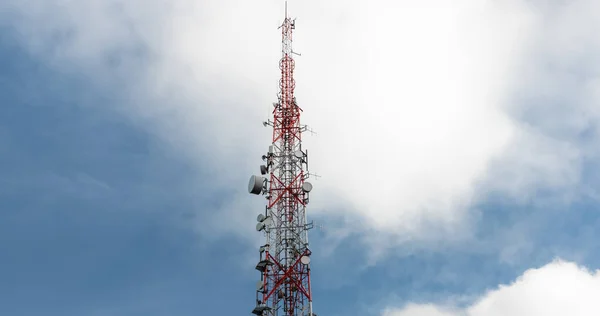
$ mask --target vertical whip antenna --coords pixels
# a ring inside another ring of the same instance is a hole
[[[282,32],[282,56],[279,63],[281,75],[277,102],[273,103],[272,118],[262,124],[272,127],[272,141],[266,154],[262,156],[264,164],[260,166],[260,175],[253,175],[250,179],[248,190],[252,194],[265,196],[266,200],[265,212],[258,215],[256,229],[264,234],[266,242],[259,250],[260,258],[256,268],[260,273],[260,279],[257,284],[256,305],[251,313],[261,316],[313,316],[310,277],[311,250],[309,250],[308,231],[315,225],[307,222],[306,208],[313,185],[306,181],[309,177],[308,166],[308,152],[302,148],[302,133],[307,130],[306,126],[300,124],[301,109],[296,102],[294,94],[295,84],[293,73],[295,66],[292,47],[292,35],[296,22],[288,16],[286,1],[285,8],[285,18],[280,28]]]

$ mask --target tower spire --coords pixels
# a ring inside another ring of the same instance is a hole
[[[281,75],[277,102],[273,103],[273,119],[262,124],[272,127],[272,140],[267,153],[262,156],[264,164],[260,166],[261,175],[255,175],[250,178],[249,193],[265,196],[267,202],[264,213],[258,214],[256,230],[264,233],[266,242],[259,250],[260,258],[256,268],[261,273],[257,286],[256,305],[252,312],[256,315],[269,316],[314,316],[312,309],[312,297],[310,281],[310,254],[307,231],[313,227],[313,223],[307,223],[306,210],[313,184],[306,181],[309,177],[307,151],[302,149],[302,132],[306,131],[306,126],[300,124],[300,117],[302,110],[298,105],[294,96],[295,82],[293,75],[295,64],[292,54],[292,35],[296,22],[288,16],[286,0],[284,21],[280,27],[282,31],[282,57],[279,63]]]

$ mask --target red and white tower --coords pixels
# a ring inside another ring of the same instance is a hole
[[[256,315],[275,316],[316,316],[312,310],[312,298],[310,280],[310,254],[307,231],[313,227],[313,223],[307,223],[306,210],[312,185],[305,181],[309,176],[307,151],[302,149],[302,133],[308,129],[299,123],[302,110],[298,105],[294,94],[295,82],[293,76],[295,64],[292,54],[292,33],[295,28],[295,21],[287,16],[287,2],[284,22],[280,27],[282,31],[282,57],[279,64],[281,75],[278,102],[273,103],[273,118],[262,124],[273,128],[272,142],[267,153],[261,157],[266,163],[260,166],[261,175],[255,175],[250,178],[249,193],[265,196],[267,201],[264,213],[258,214],[256,230],[265,234],[266,243],[259,248],[260,260],[255,268],[261,272],[260,280],[257,285],[256,305],[252,312]]]

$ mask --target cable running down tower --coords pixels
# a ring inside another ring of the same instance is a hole
[[[292,33],[295,28],[295,19],[288,18],[286,2],[285,19],[280,28],[282,32],[282,56],[279,65],[281,71],[280,88],[277,102],[273,103],[273,118],[262,124],[273,128],[272,141],[266,154],[261,157],[265,163],[260,166],[261,175],[254,175],[250,178],[248,190],[252,194],[265,196],[267,201],[264,213],[258,214],[256,230],[265,234],[266,242],[259,250],[260,258],[256,268],[260,273],[260,280],[257,285],[256,304],[251,313],[261,316],[316,316],[312,310],[312,297],[310,279],[310,254],[307,231],[313,227],[313,223],[307,223],[306,208],[309,201],[309,193],[312,189],[311,183],[304,181],[309,178],[307,151],[302,149],[302,133],[307,131],[307,126],[300,124],[301,109],[296,102],[294,94],[295,83],[293,75],[295,65],[292,47]]]

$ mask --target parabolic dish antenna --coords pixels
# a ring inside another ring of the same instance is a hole
[[[259,214],[257,217],[257,222],[263,222],[265,220],[266,216],[263,214]]]
[[[258,224],[257,222],[256,229],[256,230],[260,232],[261,231],[265,228],[265,223],[261,222],[259,222]]]
[[[248,189],[249,193],[257,195],[261,193],[262,192],[264,179],[263,177],[252,175],[249,180]]]
[[[302,190],[307,193],[309,193],[312,189],[313,188],[312,184],[308,182],[304,182],[302,186]]]
[[[274,224],[274,220],[270,217],[266,217],[262,222],[268,227],[272,227]]]
[[[300,260],[302,264],[307,265],[310,263],[310,257],[306,256],[302,256]]]
[[[298,150],[294,152],[295,157],[299,159],[303,158],[304,157],[304,153],[300,150]]]

